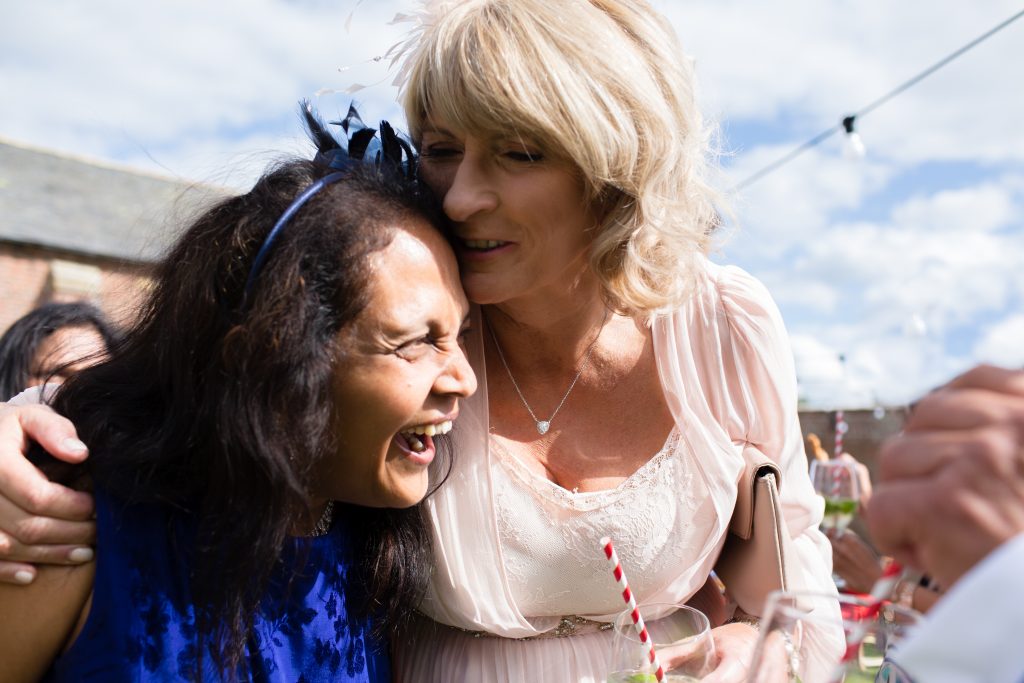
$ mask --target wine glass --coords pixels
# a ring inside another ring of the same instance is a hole
[[[769,596],[750,668],[748,683],[775,683],[795,681],[818,681],[823,683],[889,681],[902,680],[897,666],[890,656],[899,643],[921,618],[919,612],[888,603],[874,609],[871,600],[851,595],[791,591],[776,591]],[[814,652],[828,654],[812,656],[807,644],[814,642]],[[844,658],[847,647],[856,641],[860,643]]]
[[[825,531],[843,532],[852,520],[857,510],[860,493],[856,469],[853,463],[842,460],[815,461],[811,463],[810,475],[814,490],[825,499],[825,512],[821,527]]]
[[[717,659],[709,621],[703,613],[684,604],[662,603],[650,603],[639,607],[665,675],[663,680],[670,683],[689,683],[699,680],[714,669]],[[607,683],[654,683],[655,671],[649,660],[649,646],[641,642],[633,623],[631,614],[628,609],[615,620],[612,654]]]

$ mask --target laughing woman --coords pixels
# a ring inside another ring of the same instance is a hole
[[[0,681],[101,681],[174,680],[391,681],[385,636],[422,594],[430,564],[427,535],[415,505],[429,490],[428,466],[438,453],[433,436],[446,433],[476,381],[460,346],[468,311],[452,252],[437,229],[439,213],[396,168],[356,164],[318,130],[323,162],[295,161],[274,168],[243,195],[225,200],[197,219],[158,269],[155,289],[139,321],[107,361],[68,380],[52,402],[56,410],[74,421],[92,456],[61,478],[95,495],[98,533],[96,562],[76,567],[42,567],[31,587],[0,589]]]

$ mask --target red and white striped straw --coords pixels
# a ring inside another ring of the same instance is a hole
[[[622,590],[622,596],[630,613],[635,629],[641,642],[648,646],[648,658],[655,671],[655,677],[660,683],[664,679],[664,670],[657,658],[653,644],[637,606],[611,540],[609,537],[604,537],[600,541],[607,559],[613,571],[614,577]]]
[[[840,466],[838,462],[835,462],[832,468],[831,495],[833,499],[838,499],[841,495],[841,485],[845,470],[845,468]]]
[[[892,561],[885,569],[872,588],[870,595],[870,600],[860,619],[855,625],[847,637],[847,647],[832,681],[841,681],[843,677],[843,665],[857,658],[862,643],[869,629],[870,622],[875,619],[880,611],[884,601],[889,599],[895,586],[903,572],[902,566],[898,562]]]
[[[844,436],[847,430],[847,424],[845,420],[845,415],[843,409],[837,409],[835,417],[835,434],[834,457],[837,458],[844,452],[843,442]]]

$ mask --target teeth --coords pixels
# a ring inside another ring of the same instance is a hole
[[[421,452],[425,450],[425,445],[417,438],[411,435],[407,435],[407,439],[410,445],[411,450],[415,452]]]
[[[474,249],[487,249],[494,248],[505,243],[493,240],[471,240],[467,239],[462,242],[469,248]]]
[[[450,419],[439,423],[420,425],[404,430],[400,433],[410,438],[410,443],[413,443],[413,437],[417,435],[421,436],[424,435],[428,436],[443,435],[449,433],[453,427],[453,423]],[[417,438],[414,444],[420,444],[422,450],[422,443]]]

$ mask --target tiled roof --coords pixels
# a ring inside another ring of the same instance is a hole
[[[93,255],[147,262],[156,260],[173,239],[185,218],[224,192],[218,188],[197,185],[21,145],[0,139],[0,241],[37,245]]]

